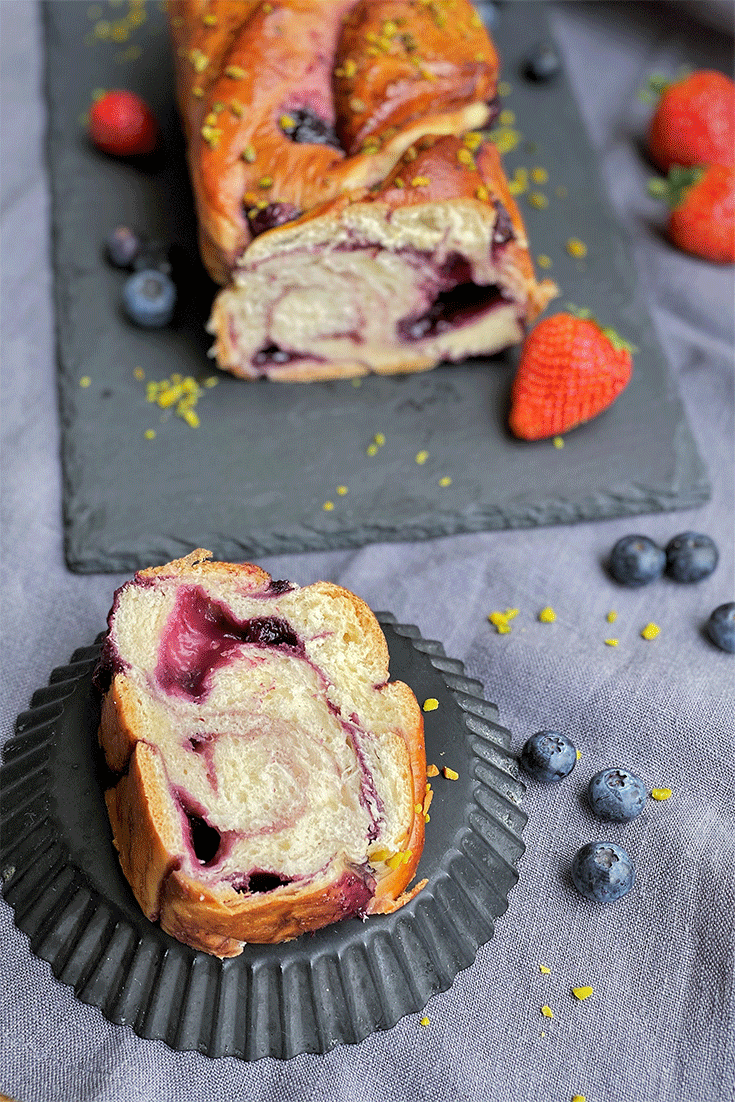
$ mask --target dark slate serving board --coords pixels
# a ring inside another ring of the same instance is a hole
[[[66,558],[72,571],[131,571],[205,545],[221,559],[244,559],[274,553],[364,545],[370,541],[426,538],[462,532],[567,522],[695,506],[708,498],[708,480],[637,286],[627,239],[612,214],[575,102],[563,74],[548,86],[521,78],[522,60],[547,30],[541,3],[504,4],[494,33],[510,90],[502,101],[522,139],[506,157],[506,170],[544,168],[549,182],[530,187],[548,198],[545,209],[520,198],[535,256],[545,254],[566,301],[590,308],[638,346],[633,381],[609,412],[567,435],[564,448],[515,441],[504,427],[516,352],[413,376],[313,384],[248,384],[213,371],[203,325],[213,290],[196,260],[195,225],[172,89],[171,59],[162,5],[51,0],[45,4],[50,164],[63,452]],[[196,269],[172,328],[143,332],[126,322],[118,306],[124,275],[105,264],[101,245],[110,229],[124,222],[185,248]],[[87,142],[83,119],[96,88],[128,87],[146,97],[160,120],[164,137],[163,155],[141,166],[100,155]],[[198,403],[198,429],[146,401],[146,383],[173,374],[219,377]],[[574,236],[589,246],[585,260],[569,257],[565,245]],[[367,451],[376,434],[386,437],[371,457]],[[131,27],[130,13],[143,10],[146,19]]]

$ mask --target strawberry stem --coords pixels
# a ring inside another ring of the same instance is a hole
[[[668,177],[652,179],[649,183],[647,189],[649,195],[666,201],[672,209],[678,207],[683,201],[688,191],[701,179],[705,169],[700,166],[685,167],[678,165],[673,165],[669,172]]]
[[[625,340],[616,330],[609,326],[603,327],[594,316],[589,308],[580,307],[568,302],[565,306],[566,311],[574,317],[580,320],[587,320],[592,322],[602,333],[609,341],[616,351],[627,351],[633,354],[638,351],[637,347]]]

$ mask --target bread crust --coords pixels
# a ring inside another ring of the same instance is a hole
[[[162,751],[152,740],[140,690],[125,669],[114,673],[102,704],[99,738],[109,768],[119,775],[116,784],[106,792],[106,802],[121,867],[144,913],[167,932],[192,947],[222,957],[238,955],[246,942],[267,943],[284,941],[354,914],[384,913],[404,904],[421,886],[406,894],[420,859],[424,837],[423,803],[426,779],[422,712],[411,689],[402,682],[388,682],[388,644],[370,608],[359,598],[333,583],[321,582],[302,591],[324,602],[332,602],[335,622],[345,622],[344,610],[349,608],[370,652],[369,676],[374,679],[375,690],[388,698],[405,746],[405,769],[410,779],[411,804],[410,823],[401,850],[403,856],[396,869],[381,859],[357,867],[343,855],[330,865],[328,872],[300,886],[298,879],[267,892],[241,893],[230,883],[199,880],[186,871],[183,813],[174,796]],[[183,559],[140,572],[130,585],[146,586],[174,579],[195,583],[215,579],[242,584],[246,593],[262,594],[272,582],[269,574],[252,566],[210,562],[209,553],[200,549]],[[119,594],[110,616],[110,631],[114,633]]]

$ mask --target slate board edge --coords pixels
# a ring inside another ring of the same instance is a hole
[[[308,988],[307,1004],[284,1008],[284,970],[267,961],[261,969],[249,964],[246,979],[247,1032],[239,1045],[224,1040],[219,1008],[242,998],[242,974],[231,981],[239,958],[223,962],[181,946],[154,927],[140,938],[114,902],[106,900],[73,861],[54,814],[51,775],[53,742],[67,702],[80,693],[87,696],[102,638],[73,654],[69,665],[53,670],[48,686],[35,692],[29,709],[17,718],[15,732],[4,746],[0,784],[5,796],[0,813],[0,867],[5,901],[14,909],[15,925],[29,937],[31,952],[48,962],[58,980],[73,987],[77,998],[98,1008],[108,1021],[130,1025],[140,1037],[162,1040],[176,1051],[196,1050],[213,1057],[230,1055],[250,1062],[268,1056],[285,1060],[304,1052],[327,1052],[338,1045],[358,1043],[373,1032],[392,1028],[403,1017],[421,1010],[431,996],[449,988],[458,974],[472,965],[479,947],[493,937],[494,920],[507,910],[508,894],[518,878],[517,866],[525,848],[521,833],[528,818],[521,807],[523,791],[508,731],[495,722],[496,708],[477,694],[481,683],[466,676],[461,661],[446,658],[442,644],[422,639],[415,626],[398,624],[390,613],[377,613],[384,629],[408,640],[442,677],[464,720],[474,770],[467,779],[467,821],[449,857],[454,864],[468,859],[463,849],[488,853],[500,869],[500,880],[486,889],[486,911],[468,906],[468,894],[446,869],[398,914],[403,935],[388,942],[402,974],[398,991],[381,991],[382,982],[365,944],[379,945],[367,921],[358,938],[378,1001],[330,1034],[323,1026],[314,969],[291,970]],[[464,899],[465,919],[460,935],[453,931],[455,918],[433,894],[448,887]],[[492,834],[499,832],[507,848],[503,854],[469,818],[486,818]],[[432,955],[431,943],[454,952],[457,966],[440,968]],[[487,791],[504,807],[504,815],[494,821],[477,797]],[[506,796],[476,774],[489,767],[502,773]],[[256,979],[270,997],[264,1010],[253,1004]],[[348,990],[339,953],[333,962],[343,990]],[[147,953],[151,972],[129,977]],[[267,1019],[269,1009],[285,1027],[271,1034]],[[180,1012],[173,1016],[166,1003],[179,1000]]]

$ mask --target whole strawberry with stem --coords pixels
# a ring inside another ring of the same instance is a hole
[[[713,70],[699,70],[670,85],[659,82],[658,87],[663,89],[659,102],[650,124],[647,141],[648,152],[655,164],[666,173],[675,164],[686,166],[735,163],[735,82],[720,72]]]
[[[684,168],[674,165],[666,180],[653,180],[649,185],[649,194],[666,200],[671,208],[667,225],[668,236],[674,245],[686,252],[717,263],[735,263],[735,166],[711,165]]]
[[[612,404],[629,382],[632,372],[632,353],[636,350],[610,328],[603,328],[587,310],[556,313],[538,323],[525,340],[511,394],[509,425],[515,436],[527,440],[538,440],[562,434],[598,415]]]
[[[88,116],[88,126],[90,137],[95,146],[108,154],[124,157],[150,154],[155,148],[158,140],[159,128],[155,117],[145,101],[135,94],[124,90],[114,90],[106,93],[93,103]]]

